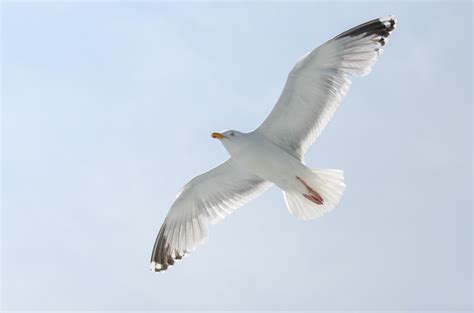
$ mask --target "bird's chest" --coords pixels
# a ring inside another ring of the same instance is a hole
[[[248,170],[260,177],[274,183],[279,186],[287,185],[290,181],[292,182],[297,174],[300,170],[301,163],[283,150],[271,143],[264,141],[248,142],[246,147],[231,156],[236,160],[236,161]]]

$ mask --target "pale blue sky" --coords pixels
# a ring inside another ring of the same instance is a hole
[[[80,309],[101,310],[176,309],[449,310],[469,310],[472,306],[472,163],[472,3],[460,3],[240,3],[220,4],[208,3],[30,3],[3,4],[2,29],[3,48],[2,93],[2,292],[4,309]],[[304,53],[352,26],[384,15],[395,14],[399,24],[370,76],[356,80],[335,116],[305,159],[310,167],[344,169],[347,189],[338,208],[323,218],[305,223],[289,215],[280,191],[274,188],[211,229],[207,243],[166,273],[154,274],[148,271],[149,256],[157,232],[178,190],[191,178],[227,158],[224,148],[208,136],[212,131],[226,129],[253,130],[271,110],[295,61]]]

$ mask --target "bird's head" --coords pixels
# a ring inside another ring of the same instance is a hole
[[[228,130],[226,131],[221,133],[217,132],[213,132],[211,135],[212,138],[220,140],[228,152],[232,155],[232,154],[236,149],[244,138],[245,134],[235,130]]]

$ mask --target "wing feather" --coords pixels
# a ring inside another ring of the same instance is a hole
[[[151,271],[161,271],[165,270],[204,241],[207,236],[207,228],[209,223],[215,223],[222,220],[234,210],[264,192],[271,184],[255,175],[238,166],[233,160],[230,159],[220,165],[201,175],[194,178],[184,186],[173,204],[162,225],[157,236],[151,258]]]
[[[354,76],[364,76],[368,74],[382,52],[382,48],[391,32],[395,29],[396,20],[390,16],[385,18],[375,19],[344,32],[302,57],[293,68],[289,75],[282,93],[273,110],[256,131],[262,134],[283,149],[301,160],[309,147],[321,133],[334,113],[351,84],[349,77]]]

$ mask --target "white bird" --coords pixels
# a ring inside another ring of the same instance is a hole
[[[343,172],[339,170],[317,169],[310,169],[303,162],[304,154],[319,135],[327,124],[350,85],[349,76],[366,76],[382,52],[382,48],[395,27],[396,20],[390,16],[367,22],[340,34],[302,57],[290,72],[282,93],[272,112],[256,130],[247,133],[231,130],[221,133],[213,133],[212,137],[220,140],[231,157],[223,163],[205,173],[194,178],[184,186],[171,207],[157,236],[151,258],[151,271],[162,271],[191,251],[207,237],[208,224],[220,221],[238,207],[260,195],[273,184],[282,190],[288,210],[296,217],[307,220],[316,218],[332,210],[338,203],[344,190]]]

